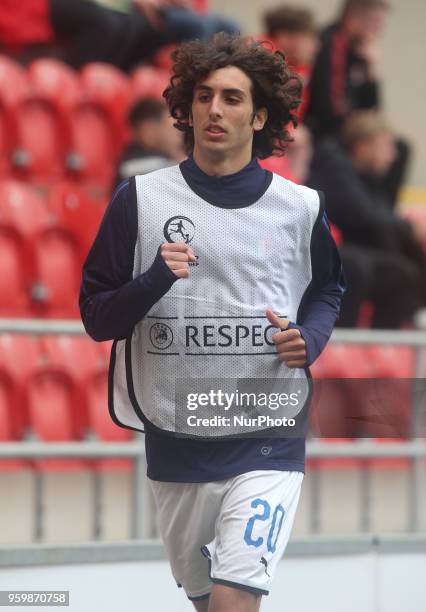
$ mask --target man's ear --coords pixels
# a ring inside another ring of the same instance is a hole
[[[255,111],[252,124],[255,131],[261,131],[263,128],[267,120],[268,116],[268,112],[265,106],[262,108],[258,109]]]
[[[193,122],[192,113],[193,112],[189,111],[188,124],[191,127],[193,127]]]

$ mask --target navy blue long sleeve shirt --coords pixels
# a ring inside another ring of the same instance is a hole
[[[97,236],[84,264],[80,298],[80,310],[87,333],[97,341],[126,338],[135,326],[178,279],[158,254],[147,271],[133,279],[134,253],[138,231],[136,195],[129,182],[125,181],[117,189],[106,211]],[[146,448],[149,477],[157,480],[180,482],[200,482],[224,479],[246,471],[262,469],[276,469],[304,471],[305,440],[301,438],[247,439],[211,441],[207,442],[162,436],[147,426],[146,431]],[[301,301],[296,320],[289,325],[298,328],[306,343],[308,364],[312,364],[326,345],[338,315],[344,287],[344,280],[339,256],[324,214],[315,224],[311,242],[312,280]],[[255,158],[239,172],[221,177],[213,177],[205,174],[190,157],[179,166],[190,188],[207,201],[225,207],[248,206],[258,200],[270,184],[271,174],[260,167]]]

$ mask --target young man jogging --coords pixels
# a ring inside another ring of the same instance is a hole
[[[285,128],[297,110],[300,90],[281,55],[240,37],[221,34],[208,43],[188,42],[175,51],[174,75],[165,96],[177,128],[183,131],[190,155],[182,164],[128,180],[117,189],[84,266],[80,305],[85,328],[95,340],[113,339],[110,386],[110,412],[116,423],[139,430],[145,428],[148,471],[158,509],[160,529],[175,578],[199,612],[253,612],[259,609],[262,594],[266,594],[290,535],[304,472],[304,437],[271,437],[258,431],[258,437],[206,440],[212,431],[195,431],[192,440],[171,435],[179,423],[175,401],[180,380],[193,380],[193,392],[203,380],[247,380],[306,379],[308,367],[323,350],[338,315],[343,286],[340,261],[323,212],[323,204],[317,192],[262,170],[256,159],[284,149],[289,137]]]

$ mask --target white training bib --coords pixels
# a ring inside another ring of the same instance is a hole
[[[290,369],[278,359],[276,349],[271,337],[277,331],[266,318],[265,312],[268,307],[280,316],[295,322],[302,297],[311,281],[311,234],[320,212],[320,200],[317,192],[274,175],[268,188],[258,201],[247,207],[227,208],[213,205],[200,197],[188,186],[178,165],[135,178],[138,214],[138,236],[135,250],[133,278],[149,269],[156,256],[159,245],[164,241],[189,243],[197,257],[197,264],[191,266],[189,279],[179,279],[135,327],[131,337],[114,343],[111,366],[110,403],[114,419],[121,425],[141,429],[145,420],[164,431],[198,436],[177,414],[176,396],[181,381],[194,381],[194,392],[198,381],[209,379],[220,381],[224,389],[234,389],[241,379],[285,381],[289,393],[296,389],[301,395],[298,411],[308,398],[307,376],[305,369]],[[203,436],[219,437],[228,434],[225,427],[197,432]]]

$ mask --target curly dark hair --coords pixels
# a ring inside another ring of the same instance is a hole
[[[189,124],[189,120],[195,86],[212,71],[229,66],[239,67],[251,80],[254,111],[261,108],[267,108],[268,118],[262,130],[254,133],[253,144],[253,154],[262,159],[268,157],[272,154],[283,155],[287,144],[293,140],[286,128],[290,122],[295,127],[297,123],[296,112],[301,100],[302,85],[299,77],[289,70],[284,54],[278,50],[274,52],[266,47],[267,43],[238,35],[219,32],[208,43],[195,40],[181,44],[173,53],[173,75],[163,95],[168,104],[171,115],[176,120],[175,127],[183,132],[187,150],[192,151],[194,144],[193,128]]]

